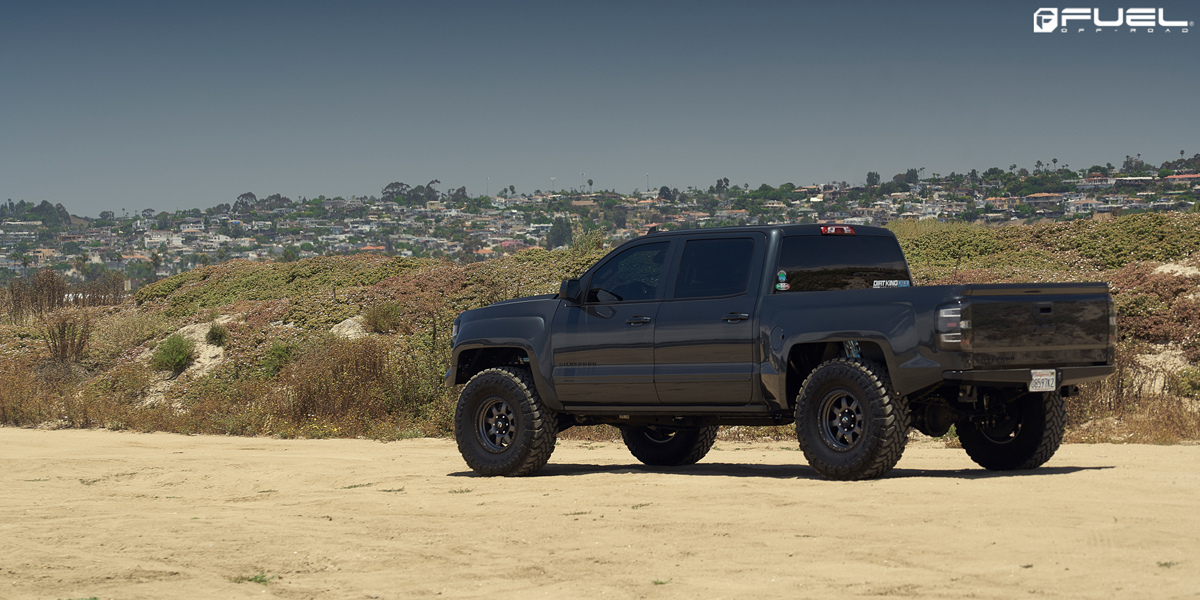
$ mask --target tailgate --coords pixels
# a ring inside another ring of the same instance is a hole
[[[964,292],[971,333],[970,349],[976,369],[1052,366],[1060,367],[1110,364],[1112,346],[1115,342],[1115,311],[1106,283],[1078,283],[1074,284],[1004,284],[971,286]]]

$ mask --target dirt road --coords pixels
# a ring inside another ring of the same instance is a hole
[[[887,479],[846,484],[819,480],[791,444],[719,444],[700,465],[676,470],[649,469],[635,462],[620,443],[562,442],[541,476],[519,479],[479,478],[467,471],[451,440],[424,439],[390,443],[354,440],[290,440],[0,428],[0,598],[504,598],[829,598],[895,596],[930,598],[1192,598],[1200,596],[1200,446],[1068,445],[1045,468],[1019,475],[995,475],[976,468],[962,452],[928,444],[911,447]]]

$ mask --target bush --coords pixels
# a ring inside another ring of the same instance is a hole
[[[79,362],[82,358],[90,337],[92,326],[89,316],[81,310],[62,309],[43,318],[41,324],[41,335],[52,358],[60,363]]]
[[[284,367],[291,363],[298,346],[294,344],[275,340],[267,351],[262,363],[262,368],[268,377],[273,377],[279,373]]]
[[[398,330],[403,315],[399,302],[381,302],[370,307],[364,312],[365,324],[368,330],[375,333],[390,333]]]
[[[196,355],[194,342],[178,334],[173,334],[155,348],[150,364],[157,370],[169,370],[177,374],[182,373],[193,361]]]
[[[228,329],[223,324],[213,322],[206,336],[206,340],[208,344],[217,346],[224,347],[229,335]]]
[[[1171,377],[1169,386],[1172,392],[1181,396],[1193,398],[1200,396],[1200,369],[1184,369]]]
[[[331,418],[356,423],[363,423],[388,416],[399,408],[397,389],[399,378],[391,353],[381,338],[365,338],[346,340],[330,337],[315,345],[279,375],[284,388],[274,399],[274,412],[280,417],[298,423],[313,419]]]

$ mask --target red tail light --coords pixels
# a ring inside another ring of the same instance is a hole
[[[830,225],[821,227],[821,233],[824,235],[854,235],[855,233],[854,229],[850,226],[844,225]]]

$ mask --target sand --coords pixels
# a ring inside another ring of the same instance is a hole
[[[976,468],[962,452],[931,443],[911,446],[887,479],[843,484],[818,479],[791,443],[720,443],[698,466],[653,470],[636,463],[620,443],[562,442],[540,476],[518,479],[477,477],[466,469],[451,439],[423,439],[389,443],[360,440],[287,440],[120,432],[0,428],[0,598],[707,598],[823,598],[902,596],[924,598],[1192,598],[1200,595],[1200,446],[1067,445],[1043,468],[1019,474],[994,474]],[[234,579],[262,575],[267,584]]]

